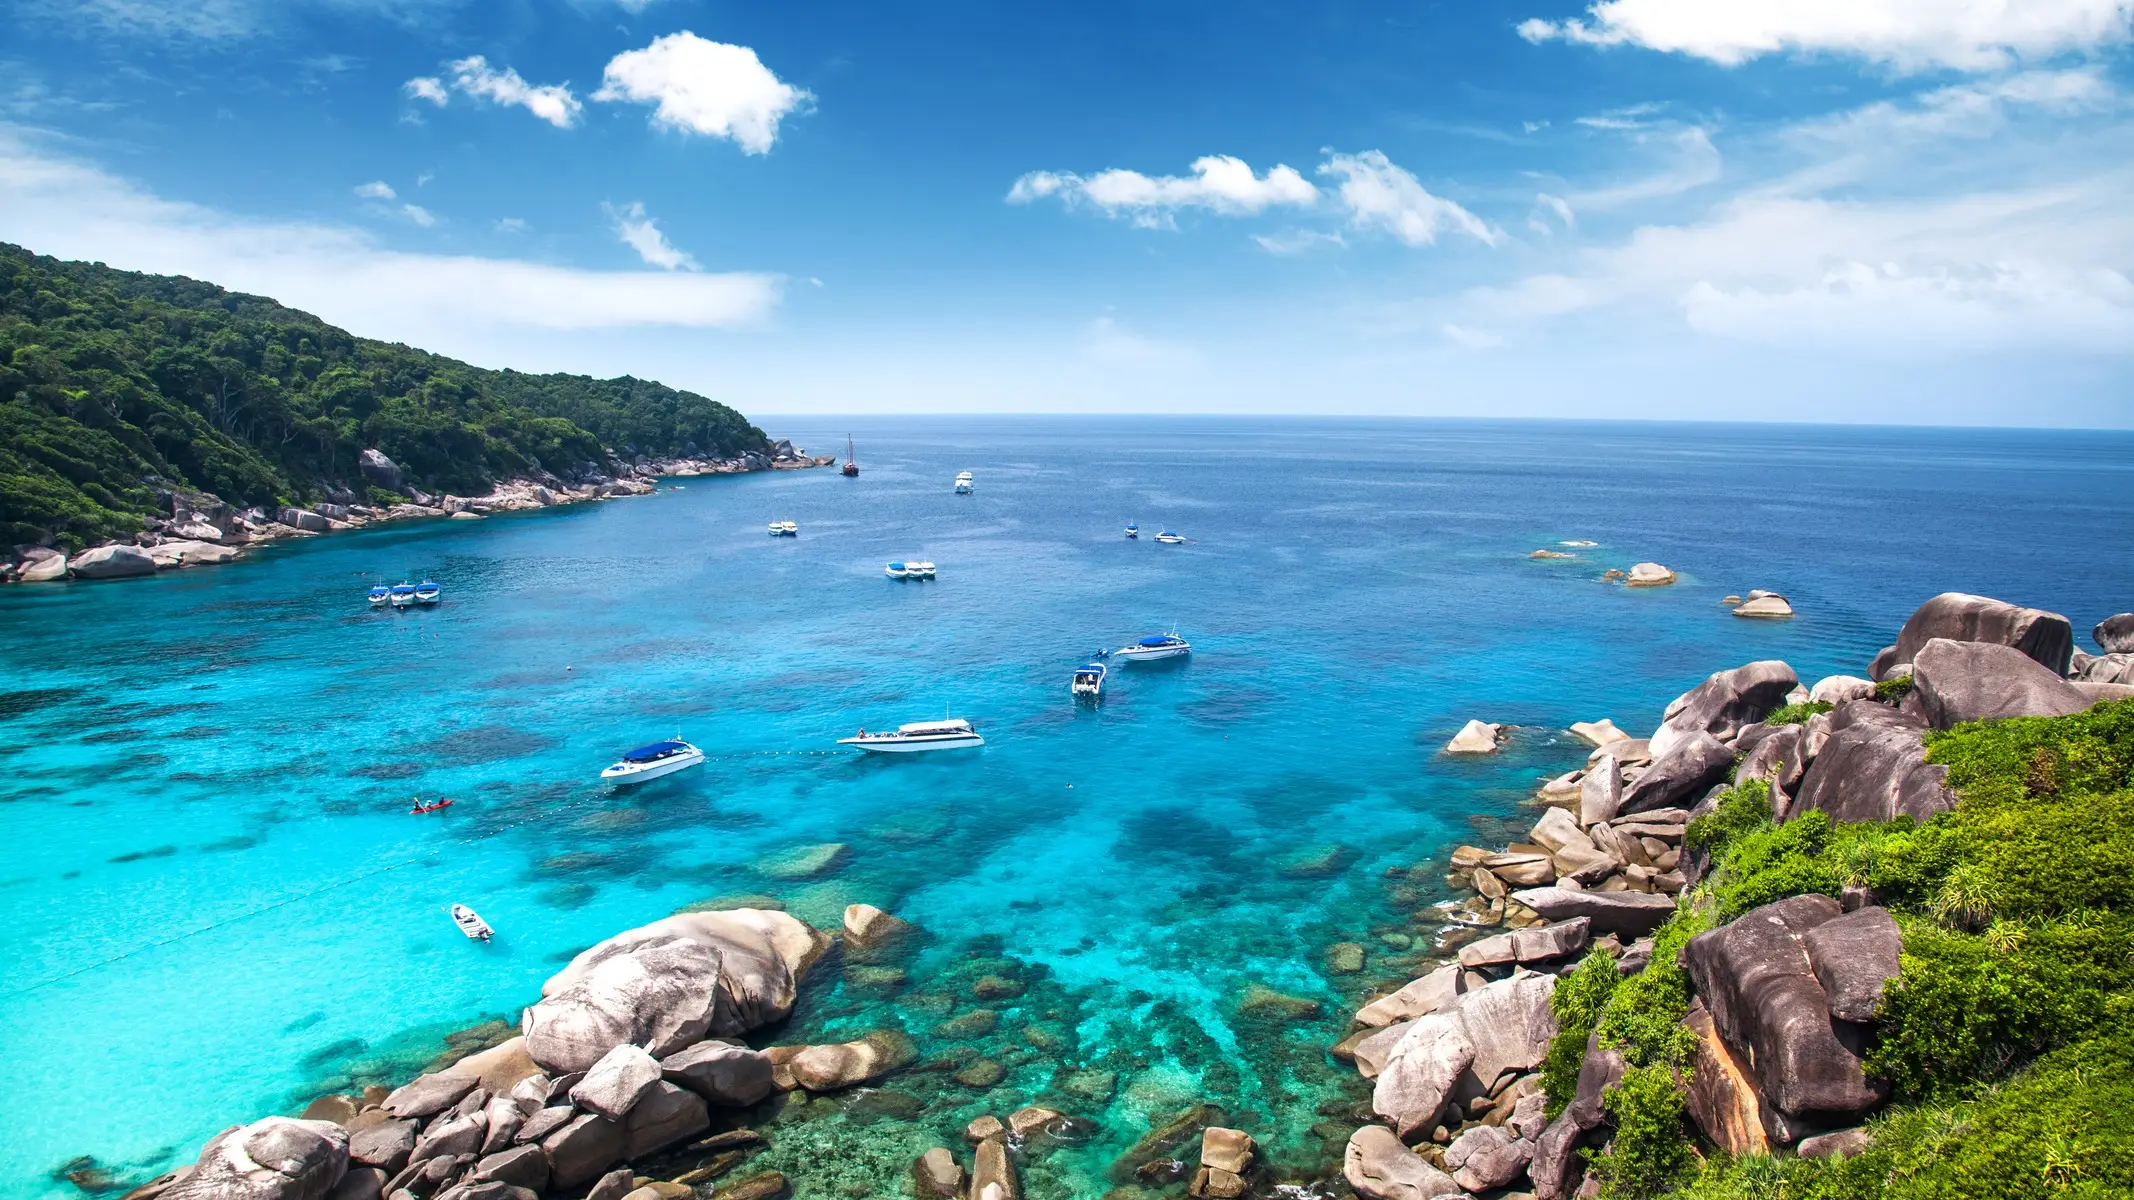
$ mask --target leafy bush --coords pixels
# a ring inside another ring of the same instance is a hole
[[[1751,780],[1723,791],[1714,809],[1690,821],[1685,832],[1684,849],[1715,854],[1742,835],[1772,824],[1769,782],[1762,780]]]
[[[1903,676],[1883,680],[1875,685],[1875,698],[1880,701],[1893,704],[1903,699],[1909,692],[1913,685],[1912,677],[1908,674]]]
[[[1830,702],[1808,701],[1783,706],[1773,711],[1764,718],[1764,723],[1771,725],[1787,725],[1804,724],[1814,715],[1831,711],[1834,707]]]
[[[1603,1200],[1643,1200],[1668,1193],[1697,1165],[1691,1142],[1685,1132],[1686,1102],[1674,1069],[1659,1065],[1627,1067],[1621,1081],[1606,1093],[1603,1107],[1616,1128],[1609,1145],[1591,1160],[1591,1171],[1601,1179]]]
[[[1541,1064],[1542,1087],[1547,1099],[1546,1115],[1553,1121],[1574,1096],[1579,1072],[1588,1041],[1620,979],[1615,960],[1603,952],[1593,951],[1569,974],[1560,978],[1552,994],[1551,1005],[1558,1029]]]

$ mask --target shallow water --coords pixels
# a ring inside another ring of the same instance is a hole
[[[515,1012],[569,953],[609,933],[716,897],[769,896],[818,925],[863,900],[918,921],[930,939],[903,979],[826,962],[781,1043],[904,1027],[936,1065],[999,1061],[1005,1078],[988,1091],[928,1070],[781,1115],[758,1162],[796,1175],[802,1195],[889,1194],[911,1157],[976,1115],[1037,1100],[1096,1121],[1098,1134],[1032,1160],[1032,1195],[1100,1196],[1114,1157],[1155,1119],[1212,1099],[1299,1177],[1336,1156],[1360,1082],[1322,1053],[1363,991],[1413,972],[1437,872],[1400,873],[1460,840],[1505,839],[1537,780],[1583,759],[1561,726],[1606,715],[1642,733],[1667,700],[1717,668],[1782,656],[1807,677],[1859,669],[1921,599],[1945,589],[1978,591],[2067,613],[2079,629],[2134,605],[2134,439],[2125,435],[1645,425],[876,418],[859,427],[862,477],[815,471],[689,480],[656,496],[476,522],[442,522],[307,540],[235,565],[125,583],[0,589],[0,832],[14,852],[0,869],[0,1195],[80,1195],[53,1171],[82,1154],[128,1179],[183,1161],[225,1124],[298,1107],[317,1091],[414,1072],[457,1030]],[[860,760],[832,745],[838,736],[949,712],[978,722],[987,748],[908,761]],[[1067,672],[1093,649],[1173,626],[1196,643],[1189,663],[1117,667],[1101,707],[1069,700]],[[620,795],[593,781],[621,749],[677,733],[707,747],[708,766]],[[445,585],[444,605],[403,614],[366,611],[364,587],[426,575]],[[1435,750],[1471,715],[1518,726],[1502,755],[1452,762]],[[1783,591],[1802,615],[1782,624],[1733,619],[1717,599],[1757,586]],[[842,863],[812,879],[779,878],[772,855],[821,841],[850,845]],[[1682,573],[1676,587],[1628,592],[1600,572],[1648,558]],[[460,939],[441,909],[470,902],[502,932],[489,947]],[[1362,975],[1328,975],[1325,948],[1350,939],[1370,949]],[[934,583],[887,581],[881,565],[910,556],[941,564]],[[1572,561],[1529,561],[1530,550],[1577,538],[1601,543]],[[1323,1016],[1245,1000],[1255,985],[1320,1005]],[[828,447],[847,431],[825,423],[780,431]],[[1023,993],[984,1002],[971,989],[988,974]],[[406,816],[415,796],[456,798],[445,814]],[[766,538],[765,520],[798,520],[799,539]],[[1167,524],[1195,540],[1173,548],[1148,540]],[[975,496],[950,494],[957,469],[977,472]]]

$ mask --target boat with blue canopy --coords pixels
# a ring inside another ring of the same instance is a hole
[[[427,579],[416,586],[414,596],[417,602],[424,605],[433,605],[439,602],[441,595],[440,585]]]
[[[414,603],[416,598],[416,590],[415,586],[404,581],[389,588],[389,603],[396,608],[404,608]]]
[[[1101,697],[1102,686],[1109,670],[1102,662],[1089,662],[1075,668],[1071,681],[1070,689],[1072,695],[1079,698],[1096,699]]]
[[[686,741],[672,739],[645,745],[628,752],[618,761],[601,772],[602,781],[618,785],[635,785],[670,775],[705,762],[705,756],[701,750]]]
[[[1112,652],[1112,656],[1129,662],[1148,662],[1190,655],[1191,647],[1187,641],[1173,633],[1145,637],[1132,644]]]
[[[390,596],[390,589],[382,584],[368,589],[368,601],[371,606],[378,607],[386,605]]]

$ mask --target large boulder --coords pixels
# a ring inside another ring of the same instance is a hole
[[[1453,1181],[1468,1192],[1481,1192],[1506,1186],[1524,1175],[1535,1145],[1501,1125],[1469,1124],[1445,1149],[1445,1165],[1453,1170]]]
[[[1912,663],[1928,642],[1937,639],[1998,644],[2017,649],[2057,675],[2065,676],[2073,646],[2071,625],[2064,616],[1980,596],[1950,592],[1929,599],[1905,623],[1894,646],[1877,659],[1873,677],[1879,681],[1890,677],[1890,667]]]
[[[399,492],[403,483],[403,473],[401,468],[382,452],[374,448],[367,448],[361,452],[358,463],[359,469],[367,480],[386,490]]]
[[[623,1120],[643,1096],[662,1080],[661,1062],[636,1045],[622,1044],[612,1049],[586,1071],[583,1078],[569,1090],[569,1096],[574,1106],[615,1120]]]
[[[1903,814],[1921,820],[1954,807],[1955,797],[1947,788],[1945,767],[1926,762],[1922,722],[1907,713],[1873,701],[1863,700],[1846,703],[1829,714],[1828,735],[1807,769],[1786,812],[1789,819],[1818,808],[1837,821],[1887,821]]]
[[[1463,1189],[1449,1176],[1412,1151],[1391,1131],[1380,1125],[1366,1125],[1355,1130],[1348,1141],[1344,1157],[1344,1176],[1356,1194],[1369,1200],[1426,1200],[1460,1195]]]
[[[1429,1128],[1458,1089],[1486,1093],[1506,1072],[1526,1072],[1538,1065],[1557,1029],[1549,1003],[1556,977],[1522,972],[1464,993],[1451,1006],[1416,1020],[1392,1051],[1374,1086],[1373,1110],[1390,1119],[1404,1136]]]
[[[1771,1151],[1756,1086],[1747,1063],[1720,1037],[1711,1015],[1701,1000],[1694,1001],[1682,1023],[1697,1037],[1697,1047],[1685,1098],[1689,1115],[1708,1142],[1735,1158],[1766,1155]]]
[[[269,1117],[245,1126],[234,1127],[213,1138],[204,1148],[191,1173],[162,1194],[164,1200],[323,1200],[337,1185],[348,1168],[348,1131],[330,1122]]]
[[[42,547],[28,547],[22,551],[16,578],[17,582],[35,582],[63,580],[67,577],[68,563],[66,556]]]
[[[85,550],[68,562],[68,568],[75,577],[85,579],[101,579],[131,577],[153,574],[158,565],[147,551],[131,545],[114,544]]]
[[[1476,941],[1460,948],[1457,958],[1461,966],[1478,967],[1541,962],[1564,957],[1581,951],[1587,946],[1590,926],[1590,918],[1578,917],[1567,921],[1514,930]]]
[[[746,1107],[762,1100],[773,1090],[773,1065],[770,1057],[761,1051],[717,1041],[705,1041],[661,1060],[659,1065],[666,1080],[697,1093],[710,1103],[726,1107]]]
[[[1736,770],[1735,780],[1738,784],[1761,779],[1773,789],[1773,817],[1783,814],[1785,797],[1796,791],[1805,771],[1805,726],[1785,725],[1776,728],[1759,740]]]
[[[805,1046],[784,1063],[797,1083],[813,1092],[832,1091],[854,1086],[909,1065],[917,1060],[919,1053],[909,1037],[897,1031],[889,1030],[870,1034],[860,1040],[849,1043]]]
[[[657,1058],[670,1055],[709,1036],[733,1036],[786,1017],[795,1001],[800,980],[822,949],[823,939],[799,919],[778,911],[742,909],[676,915],[612,937],[581,953],[542,986],[543,999],[523,1013],[522,1026],[533,1061],[555,1073],[584,1071],[618,1045],[635,1044]]]
[[[1444,752],[1450,754],[1470,754],[1493,753],[1497,748],[1501,725],[1471,719],[1462,728],[1444,747]]]
[[[471,1074],[455,1074],[447,1071],[423,1075],[388,1094],[382,1103],[384,1110],[392,1116],[404,1118],[428,1118],[453,1107],[480,1085],[479,1079]]]
[[[398,1172],[408,1162],[420,1128],[416,1121],[384,1119],[365,1124],[350,1130],[348,1153],[352,1163],[380,1168],[390,1174]]]
[[[2134,613],[2122,613],[2107,618],[2093,627],[2092,636],[2094,643],[2108,654],[2125,653],[2134,653]]]
[[[624,1124],[592,1114],[582,1114],[546,1137],[541,1143],[551,1165],[551,1185],[558,1189],[568,1189],[595,1179],[624,1158],[628,1145],[628,1134]]]
[[[631,1109],[625,1122],[626,1138],[625,1158],[636,1160],[683,1139],[696,1135],[709,1127],[709,1114],[704,1100],[693,1092],[664,1082],[655,1082]]]
[[[239,552],[234,548],[211,542],[195,540],[169,540],[149,548],[148,553],[160,570],[197,565],[215,565],[235,560]]]
[[[2077,655],[2074,661],[2072,680],[2101,684],[2134,684],[2134,653],[2115,652],[2100,656]]]
[[[1587,770],[1580,783],[1578,820],[1583,826],[1610,822],[1619,812],[1624,798],[1624,787],[1621,770],[1615,758],[1607,755]]]
[[[1710,675],[1703,683],[1672,701],[1664,712],[1662,724],[1650,740],[1650,752],[1657,763],[1670,749],[1693,732],[1704,732],[1722,741],[1732,739],[1743,727],[1761,720],[1766,714],[1784,704],[1786,695],[1800,683],[1792,667],[1779,660],[1762,660]]]
[[[523,1036],[515,1036],[495,1046],[466,1056],[444,1068],[439,1074],[450,1077],[470,1077],[476,1079],[481,1087],[493,1095],[504,1095],[525,1080],[542,1073],[540,1068],[528,1054]]]
[[[1902,945],[1900,929],[1885,907],[1865,906],[1810,928],[1802,938],[1814,971],[1827,996],[1831,1015],[1840,1020],[1865,1023],[1874,1019],[1881,1002],[1885,985],[1899,974]]]
[[[1833,1025],[1829,998],[1811,960],[1804,935],[1841,915],[1840,904],[1827,896],[1801,894],[1755,909],[1725,926],[1697,935],[1682,952],[1698,995],[1705,1001],[1719,1034],[1740,1057],[1752,1064],[1762,1102],[1794,1121],[1780,1121],[1765,1113],[1766,1128],[1782,1143],[1794,1140],[1786,1133],[1804,1123],[1848,1123],[1886,1097],[1886,1086],[1866,1079],[1859,1056],[1840,1040]]]
[[[1813,703],[1826,703],[1834,706],[1858,699],[1873,698],[1876,686],[1872,680],[1846,675],[1834,675],[1818,680],[1810,690],[1809,700]]]
[[[1461,991],[1461,971],[1456,964],[1448,964],[1410,982],[1389,995],[1378,998],[1363,1006],[1356,1015],[1356,1021],[1363,1026],[1385,1026],[1433,1013],[1451,1004]]]
[[[1632,814],[1655,809],[1687,806],[1715,785],[1724,781],[1735,764],[1734,751],[1707,732],[1695,729],[1679,737],[1624,789],[1619,814]]]
[[[2016,648],[1993,643],[1932,638],[1913,657],[1913,694],[1930,726],[1944,730],[1960,722],[2026,716],[2061,716],[2084,711],[2092,702],[2062,677]]]
[[[1533,910],[1548,921],[1567,921],[1581,917],[1588,918],[1592,935],[1615,934],[1626,939],[1648,936],[1676,912],[1676,902],[1672,897],[1653,893],[1577,891],[1556,887],[1540,887],[1512,893],[1511,899]]]

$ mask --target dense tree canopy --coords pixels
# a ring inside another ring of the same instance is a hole
[[[0,546],[55,535],[75,544],[139,529],[142,516],[161,511],[157,486],[189,486],[243,505],[301,501],[336,483],[363,490],[357,463],[364,448],[377,448],[401,466],[409,483],[438,491],[480,492],[497,479],[536,469],[567,473],[606,463],[612,453],[725,456],[767,448],[765,435],[734,410],[703,396],[628,377],[608,380],[487,370],[402,345],[366,340],[273,301],[181,277],[142,274],[44,257],[0,243]]]

